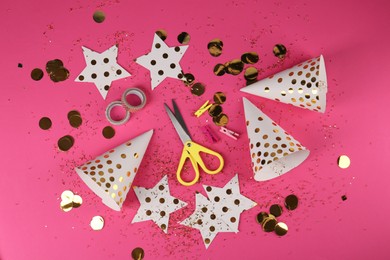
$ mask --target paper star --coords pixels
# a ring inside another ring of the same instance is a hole
[[[172,78],[179,79],[183,78],[182,71],[181,67],[179,63],[181,59],[188,47],[189,46],[184,46],[168,47],[162,39],[155,33],[152,47],[151,52],[136,59],[136,62],[151,71],[150,72],[152,83],[152,90],[160,84],[164,79],[168,77]]]
[[[151,189],[139,187],[134,187],[134,190],[137,197],[141,204],[140,208],[138,209],[137,213],[133,219],[132,223],[140,222],[150,220],[152,220],[167,234],[170,213],[179,210],[188,204],[170,195],[168,180],[167,176],[165,176]]]
[[[111,85],[112,81],[120,79],[131,76],[126,70],[117,63],[117,57],[118,49],[116,45],[112,46],[112,47],[101,53],[96,52],[89,49],[83,46],[83,52],[87,66],[79,75],[75,80],[77,82],[91,82],[95,84],[104,100],[106,97],[109,89]]]
[[[256,206],[256,203],[240,194],[238,179],[238,175],[236,175],[222,188],[214,187],[205,185],[204,187],[209,199],[200,194],[196,194],[196,208],[193,214],[188,218],[184,220],[181,224],[198,229],[201,233],[206,249],[208,247],[219,232],[238,232],[239,219],[242,212]]]

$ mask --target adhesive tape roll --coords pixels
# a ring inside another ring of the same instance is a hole
[[[125,123],[129,120],[130,116],[130,111],[123,105],[122,101],[114,101],[107,106],[106,111],[106,117],[109,122],[114,125],[121,125]],[[111,115],[111,111],[115,106],[119,106],[124,108],[126,113],[124,118],[120,120],[117,121],[117,120],[112,119]]]
[[[123,93],[122,97],[122,101],[125,105],[127,109],[131,112],[133,112],[137,111],[141,109],[145,106],[146,102],[146,97],[145,93],[141,90],[137,88],[129,88]],[[140,104],[136,106],[132,105],[127,102],[127,96],[130,95],[135,95],[139,98],[141,102]]]

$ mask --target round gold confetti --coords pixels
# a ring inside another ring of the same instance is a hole
[[[188,44],[190,40],[190,36],[187,32],[183,32],[179,34],[177,38],[179,43],[184,44]]]
[[[61,196],[61,200],[67,202],[72,202],[74,197],[74,193],[73,192],[69,190],[66,190],[62,192]]]
[[[105,13],[103,11],[97,10],[99,11],[95,11],[93,15],[93,20],[97,23],[102,23],[105,19]]]
[[[298,200],[297,196],[293,195],[293,194],[290,195],[285,198],[285,205],[288,210],[295,210],[297,208],[298,204]]]
[[[144,250],[142,248],[138,247],[136,249],[135,247],[132,251],[132,255],[131,253],[133,260],[142,260],[144,257]]]
[[[215,117],[219,116],[222,112],[223,111],[222,106],[221,106],[218,104],[213,104],[208,110],[209,115],[213,117]]]
[[[350,165],[350,160],[348,156],[346,155],[342,155],[338,157],[337,162],[338,166],[343,169],[345,169],[349,167]]]
[[[43,130],[47,130],[51,128],[52,124],[52,122],[50,118],[46,117],[42,117],[39,122],[39,127]]]
[[[73,197],[73,207],[76,208],[80,207],[83,202],[82,198],[80,197],[82,196],[76,195]]]
[[[61,201],[60,206],[61,209],[65,212],[70,212],[68,211],[72,210],[73,206],[73,203],[72,202],[64,201],[65,200]]]
[[[259,61],[259,57],[257,53],[255,52],[247,52],[249,53],[244,53],[241,57],[241,61],[247,64],[254,64],[258,62]]]
[[[282,212],[282,207],[278,204],[275,204],[271,205],[270,209],[270,213],[274,216],[277,217],[281,216]]]
[[[51,73],[55,70],[59,68],[63,67],[63,62],[61,60],[57,59],[53,60],[51,60],[46,63],[46,69],[47,73]]]
[[[243,70],[244,68],[244,64],[241,60],[237,59],[231,61],[226,64],[225,63],[226,71],[226,72],[232,75],[236,75],[240,74]]]
[[[269,214],[268,216],[268,213],[264,212],[259,212],[261,213],[257,214],[256,219],[257,223],[261,225],[262,225],[265,219],[268,218]]]
[[[104,225],[104,219],[100,216],[94,216],[91,221],[90,224],[90,225],[92,229],[97,231],[103,229]]]
[[[70,119],[73,115],[76,115],[81,116],[79,111],[75,110],[72,110],[68,112],[67,117],[69,121]]]
[[[343,201],[347,200],[347,196],[346,195],[342,195],[344,196],[341,196],[341,198]]]
[[[217,57],[221,55],[222,53],[223,46],[223,42],[219,39],[218,38],[211,40],[208,44],[207,49],[208,47],[209,52],[212,56]]]
[[[191,93],[197,96],[202,96],[200,95],[204,94],[205,90],[205,86],[201,83],[195,83],[191,88]]]
[[[223,104],[226,100],[226,95],[222,92],[216,92],[213,97],[213,99],[216,105],[217,104]]]
[[[42,70],[38,68],[36,68],[32,70],[31,73],[31,78],[36,81],[38,81],[42,79],[44,74]]]
[[[252,81],[257,79],[258,74],[258,70],[254,67],[249,67],[245,70],[244,74],[244,78],[248,81]]]
[[[277,223],[277,220],[273,218],[268,217],[268,218],[265,219],[262,225],[264,231],[267,232],[271,232],[275,230],[275,227]]]
[[[218,76],[221,76],[225,74],[225,70],[226,70],[225,66],[222,64],[217,64],[216,66],[215,64],[214,70],[214,74]]]
[[[229,119],[227,115],[222,113],[222,114],[218,115],[220,116],[213,117],[213,122],[218,126],[226,126],[229,121]]]
[[[273,49],[273,51],[274,55],[280,59],[283,59],[285,56],[287,52],[287,50],[285,46],[281,44],[276,44]]]
[[[115,136],[115,132],[114,128],[111,127],[111,126],[107,126],[103,128],[102,132],[103,136],[107,139],[110,139]]]
[[[77,128],[82,124],[82,119],[80,115],[75,114],[73,115],[69,118],[69,122],[72,127]]]
[[[61,151],[67,151],[73,146],[74,142],[74,140],[72,136],[69,135],[61,137],[58,141],[58,146]]]
[[[184,73],[184,81],[185,85],[189,86],[193,84],[195,79],[194,75],[190,73],[186,73],[185,75]]]
[[[62,67],[57,69],[56,69],[49,74],[50,78],[53,82],[60,82],[65,80],[68,79],[69,75],[69,72],[66,68]]]
[[[284,223],[282,222],[280,222],[276,224],[275,229],[275,233],[279,236],[285,236],[283,235],[287,234],[288,230],[288,226]]]
[[[167,32],[165,30],[161,29],[160,29],[155,32],[161,39],[161,40],[165,41],[165,40],[167,37]]]

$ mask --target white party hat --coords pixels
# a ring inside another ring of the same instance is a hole
[[[324,59],[322,55],[317,58],[309,60],[259,81],[241,89],[241,91],[251,94],[271,99],[296,106],[324,113],[326,106],[327,80]]]
[[[92,191],[101,198],[103,203],[114,210],[120,211],[127,194],[130,189],[146,150],[153,133],[152,129],[133,139],[97,157],[81,166],[75,168],[76,172]]]
[[[255,181],[266,181],[280,176],[294,168],[303,162],[308,156],[310,152],[296,140],[273,121],[247,99],[243,98],[249,144]]]

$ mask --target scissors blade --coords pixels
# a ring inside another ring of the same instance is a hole
[[[183,143],[184,144],[189,141],[191,141],[191,140],[190,136],[186,133],[182,126],[177,119],[169,107],[164,102],[164,104],[166,111],[180,138]]]
[[[172,103],[174,111],[174,114],[176,118],[184,130],[187,134],[189,137],[190,135],[190,134],[186,125],[182,116],[176,103],[174,99],[172,99]]]

